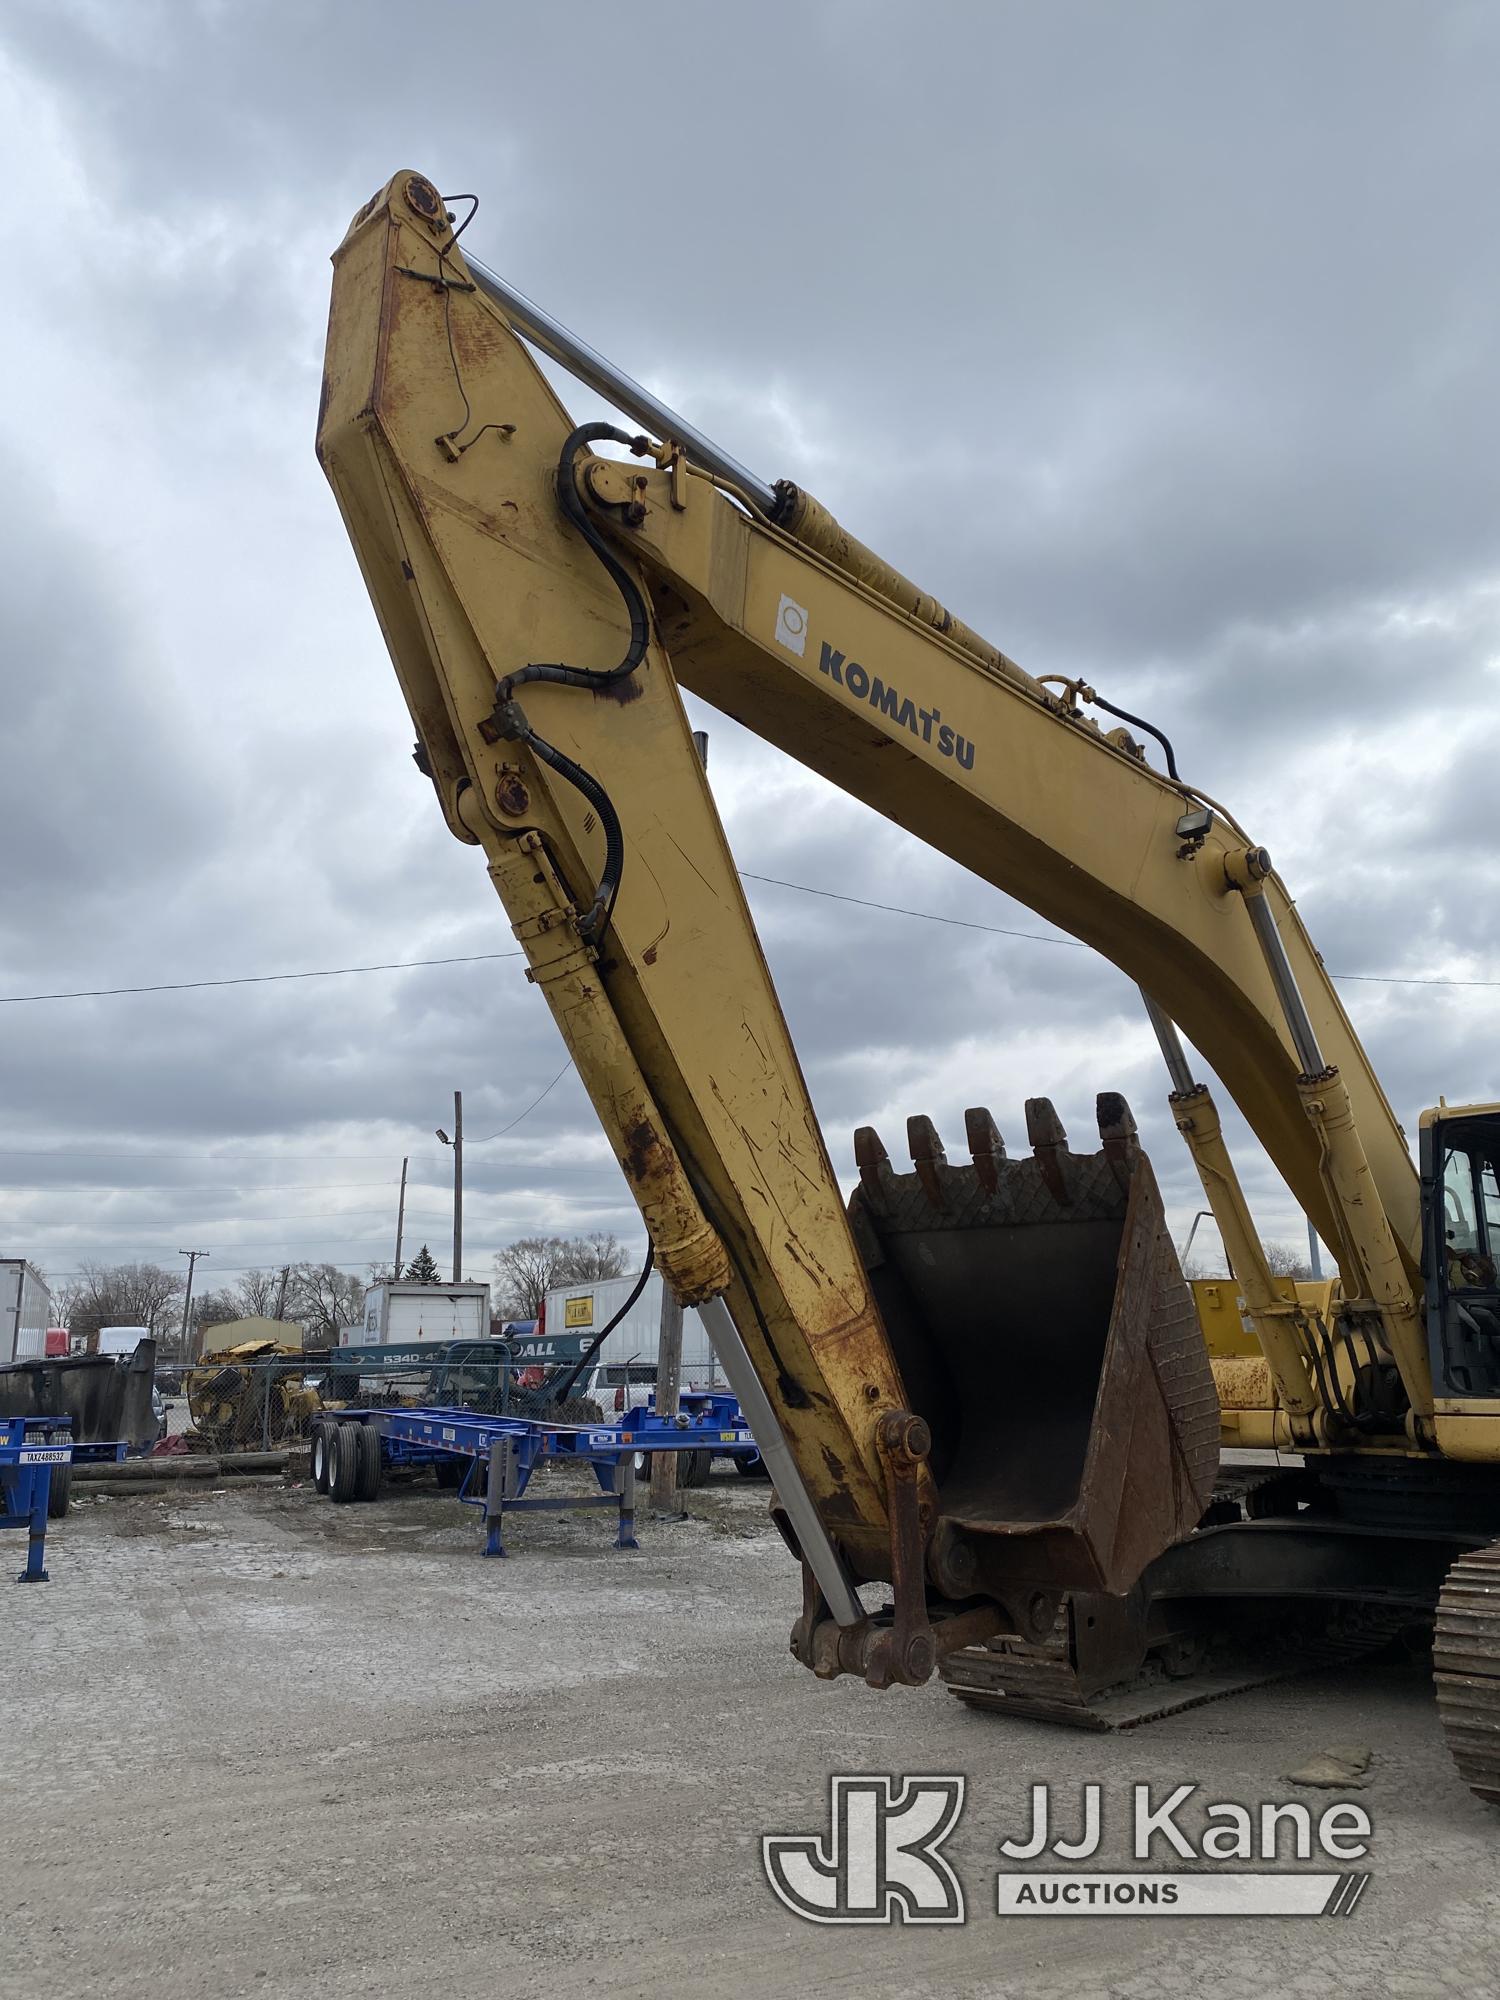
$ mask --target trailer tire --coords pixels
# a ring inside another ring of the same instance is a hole
[[[363,1426],[347,1421],[333,1426],[329,1446],[329,1495],[337,1503],[348,1503],[357,1497],[360,1463],[360,1448],[359,1433]]]
[[[771,1476],[763,1458],[757,1452],[753,1454],[740,1454],[735,1457],[736,1470],[742,1477],[758,1479],[767,1479]]]
[[[707,1483],[712,1463],[712,1455],[709,1451],[699,1449],[678,1452],[678,1490],[702,1486]]]
[[[320,1421],[313,1424],[310,1439],[310,1464],[312,1480],[316,1491],[323,1496],[329,1493],[329,1451],[332,1426]]]
[[[455,1491],[461,1485],[465,1467],[465,1461],[457,1456],[449,1454],[435,1461],[433,1466],[434,1476],[438,1487],[446,1491]]]
[[[360,1501],[373,1501],[378,1497],[382,1478],[382,1454],[380,1434],[373,1422],[357,1425],[357,1469],[355,1498]]]
[[[53,1468],[50,1479],[47,1509],[48,1518],[62,1519],[69,1511],[72,1474],[72,1465],[60,1465]]]

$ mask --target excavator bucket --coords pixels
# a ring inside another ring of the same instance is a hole
[[[1012,1594],[1019,1588],[1124,1593],[1156,1555],[1195,1527],[1210,1496],[1218,1461],[1218,1410],[1209,1363],[1191,1298],[1168,1235],[1159,1191],[1125,1100],[1112,1092],[1098,1097],[1101,1151],[1074,1155],[1051,1102],[1033,1098],[1026,1107],[1030,1158],[1010,1159],[987,1109],[965,1114],[971,1164],[951,1164],[930,1118],[907,1121],[913,1172],[897,1173],[873,1128],[855,1134],[859,1182],[849,1203],[851,1223],[914,1409],[930,1423],[938,1509],[928,1566],[944,1592]]]

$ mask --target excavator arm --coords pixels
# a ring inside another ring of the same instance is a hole
[[[1011,1162],[987,1113],[970,1113],[971,1168],[952,1167],[927,1120],[913,1121],[914,1174],[895,1175],[873,1133],[858,1140],[861,1185],[846,1211],[680,699],[683,686],[1097,949],[1141,983],[1174,1066],[1174,1106],[1219,1210],[1239,1199],[1206,1091],[1189,1076],[1174,1021],[1212,1063],[1342,1264],[1346,1298],[1368,1313],[1415,1409],[1429,1408],[1412,1280],[1420,1253],[1416,1178],[1399,1128],[1270,860],[1222,810],[1087,716],[1092,690],[1036,681],[852,539],[805,493],[747,485],[682,438],[575,426],[532,357],[495,282],[465,259],[445,204],[423,177],[401,173],[358,215],[337,255],[318,442],[419,735],[418,754],[454,836],[478,847],[639,1204],[658,1265],[682,1303],[698,1305],[767,1455],[808,1590],[793,1649],[820,1672],[921,1680],[937,1651],[991,1631],[1045,1631],[1062,1588],[1120,1589],[1197,1518],[1213,1472],[1212,1387],[1150,1175],[1121,1100],[1101,1098],[1101,1153],[1073,1155],[1045,1099],[1027,1108],[1033,1157]],[[1312,1424],[1326,1404],[1302,1322],[1272,1286],[1257,1323],[1284,1407]],[[855,1592],[871,1578],[893,1583],[894,1610],[871,1617]],[[1015,1246],[1046,1239],[1051,1279]]]

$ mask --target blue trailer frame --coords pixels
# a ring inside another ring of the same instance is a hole
[[[0,1529],[26,1530],[28,1537],[27,1563],[15,1580],[20,1583],[44,1583],[50,1580],[45,1565],[45,1538],[53,1468],[72,1464],[75,1455],[70,1418],[32,1417],[0,1418]]]
[[[676,1418],[658,1417],[652,1404],[628,1411],[614,1424],[579,1427],[443,1407],[335,1409],[318,1419],[325,1424],[357,1424],[372,1429],[379,1440],[382,1469],[468,1460],[455,1495],[461,1503],[482,1508],[486,1531],[484,1556],[505,1557],[502,1529],[504,1510],[541,1511],[606,1508],[617,1514],[616,1548],[635,1551],[635,1458],[638,1453],[707,1450],[716,1455],[759,1456],[736,1398],[724,1392],[684,1391]],[[594,1496],[527,1497],[527,1487],[539,1464],[561,1460],[589,1465],[601,1490]]]

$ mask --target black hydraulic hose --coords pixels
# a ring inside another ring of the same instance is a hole
[[[607,1337],[625,1317],[638,1300],[654,1267],[654,1246],[648,1237],[647,1253],[643,1267],[629,1295],[617,1311],[571,1368],[565,1372],[560,1382],[549,1390],[548,1400],[561,1403],[568,1395]]]
[[[638,585],[601,534],[580,500],[574,475],[576,456],[584,445],[607,439],[635,449],[647,449],[647,439],[629,434],[608,423],[599,422],[578,426],[565,441],[557,467],[557,494],[562,509],[614,581],[623,598],[630,623],[630,638],[624,658],[612,669],[591,671],[559,663],[531,663],[499,682],[498,696],[503,701],[516,688],[530,681],[546,681],[573,686],[597,688],[607,686],[634,673],[644,659],[649,637],[649,623],[645,601]]]
[[[1172,746],[1167,737],[1151,723],[1140,717],[1116,706],[1094,693],[1089,696],[1090,702],[1120,720],[1143,730],[1157,741],[1165,756],[1168,773],[1174,782],[1181,783]]]
[[[580,934],[594,941],[611,917],[623,868],[624,850],[623,833],[617,812],[602,785],[585,769],[528,728],[521,738],[539,759],[556,771],[579,791],[598,812],[605,836],[606,849],[604,863],[591,907],[580,923]]]
[[[645,437],[628,435],[611,424],[600,422],[578,426],[565,441],[557,466],[557,492],[560,505],[622,593],[631,632],[624,656],[615,667],[595,672],[559,663],[530,663],[496,684],[497,709],[512,701],[516,689],[527,682],[544,682],[596,690],[610,686],[634,673],[643,661],[649,641],[649,622],[645,600],[637,583],[601,535],[579,498],[574,471],[578,451],[585,445],[606,439],[642,450],[648,447]],[[580,923],[581,936],[594,943],[611,920],[623,870],[624,844],[620,818],[605,788],[580,765],[523,724],[514,732],[536,755],[583,794],[599,816],[605,835],[605,860],[590,909]]]

